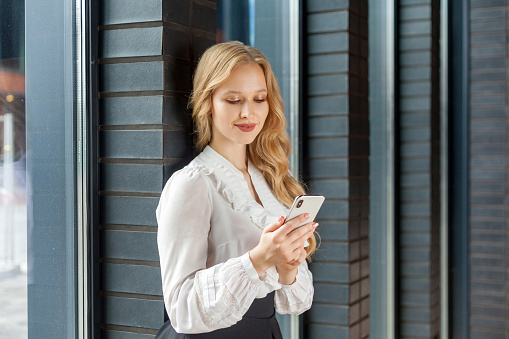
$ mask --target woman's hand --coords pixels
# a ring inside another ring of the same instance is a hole
[[[304,243],[312,234],[318,225],[317,223],[308,223],[296,229],[294,228],[308,218],[309,214],[305,213],[295,218],[284,224],[284,218],[282,217],[276,222],[265,228],[260,239],[259,243],[249,254],[251,260],[254,267],[260,276],[268,269],[273,266],[277,266],[279,272],[280,267],[283,275],[289,271],[296,273],[296,269],[305,258]],[[295,277],[289,283],[291,284]]]

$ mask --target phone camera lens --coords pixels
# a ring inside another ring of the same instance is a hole
[[[300,208],[302,206],[303,202],[303,200],[300,200],[297,204],[296,208]]]

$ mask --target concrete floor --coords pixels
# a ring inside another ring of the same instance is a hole
[[[28,337],[27,330],[27,277],[26,273],[27,261],[27,229],[26,204],[15,204],[10,212],[14,214],[12,219],[14,222],[14,231],[8,233],[10,239],[6,239],[5,227],[6,213],[6,207],[0,204],[0,250],[2,250],[0,254],[0,339],[22,339]],[[9,263],[13,263],[16,269],[12,270],[10,265],[6,268],[5,263],[6,256],[4,247],[6,240],[14,247],[13,257],[8,259]]]
[[[0,339],[22,339],[28,337],[27,328],[27,275],[18,271],[17,273],[4,274],[0,279]]]

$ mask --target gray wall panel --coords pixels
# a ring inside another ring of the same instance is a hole
[[[160,193],[162,190],[162,186],[164,170],[162,165],[142,164],[116,164],[106,163],[101,165],[102,173],[101,179],[102,181],[103,189],[107,191],[120,191],[143,192],[153,192]]]
[[[155,210],[159,201],[158,197],[119,196],[108,195],[102,198],[101,210],[103,210],[101,222],[111,224],[134,225],[144,225],[155,226],[157,225],[156,221]]]
[[[147,28],[138,28],[118,30],[106,30],[102,31],[101,42],[102,40],[100,57],[106,58],[121,57],[146,56],[156,56],[161,54],[161,43],[163,35],[163,27],[149,27]]]
[[[160,21],[162,18],[162,8],[160,0],[145,0],[142,2],[135,0],[105,0],[101,2],[102,6],[101,11],[102,25],[107,25],[129,23]]]
[[[102,241],[102,254],[104,258],[127,259],[136,260],[159,261],[159,257],[157,247],[157,234],[150,232],[133,232],[117,230],[103,230],[101,235]],[[143,243],[143,247],[139,245]]]
[[[135,327],[139,327],[155,329],[160,327],[163,322],[163,314],[161,311],[163,304],[163,300],[151,300],[134,298],[116,297],[103,297],[103,316],[106,323]]]
[[[103,270],[102,282],[104,291],[117,292],[121,292],[137,294],[158,295],[158,296],[162,295],[162,286],[151,283],[160,279],[161,277],[160,268],[155,266],[135,265],[115,264],[103,263]]]

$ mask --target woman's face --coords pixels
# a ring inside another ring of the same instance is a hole
[[[217,147],[230,147],[235,144],[246,145],[252,143],[261,130],[269,111],[269,106],[267,100],[267,87],[263,70],[257,63],[249,63],[238,66],[231,74],[224,83],[215,89],[212,98],[212,138],[210,143]]]

